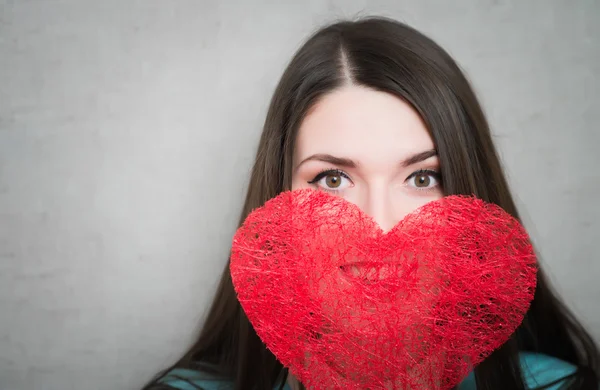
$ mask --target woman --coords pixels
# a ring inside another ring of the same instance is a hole
[[[408,26],[389,19],[369,18],[353,22],[341,22],[323,28],[310,38],[296,54],[285,71],[272,99],[263,130],[240,223],[255,209],[287,189],[311,188],[331,192],[356,204],[386,230],[421,205],[446,195],[457,194],[471,195],[496,204],[518,219],[517,211],[501,167],[484,114],[467,80],[451,57],[433,41]],[[458,388],[488,390],[540,388],[598,389],[599,353],[594,341],[551,290],[543,271],[539,271],[535,297],[523,322],[511,339],[485,359]],[[153,380],[145,389],[214,389],[219,387],[237,389],[272,389],[298,385],[256,335],[236,297],[227,265],[199,339],[177,363]]]

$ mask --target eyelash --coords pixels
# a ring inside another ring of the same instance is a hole
[[[307,182],[309,183],[307,184],[314,184],[318,183],[321,179],[327,176],[332,174],[341,176],[351,181],[352,181],[348,175],[343,171],[338,169],[325,169],[321,171],[311,180]],[[327,189],[324,190],[328,191]],[[328,190],[331,191],[333,190]]]
[[[421,169],[414,172],[407,177],[406,181],[407,181],[416,176],[421,175],[429,175],[433,177],[439,183],[437,184],[441,186],[442,182],[441,181],[441,175],[438,171],[431,169]],[[415,187],[414,189],[418,191],[429,191],[434,190],[437,186],[436,187],[428,188],[421,188]]]
[[[324,169],[317,174],[312,180],[308,181],[308,184],[314,184],[318,183],[321,179],[327,176],[332,174],[341,176],[351,181],[350,177],[343,171],[338,169]],[[416,176],[421,175],[429,175],[434,177],[438,181],[438,185],[441,185],[441,175],[438,171],[431,169],[419,169],[408,176],[404,181],[407,181]],[[436,187],[430,188],[423,188],[423,189],[415,187],[414,189],[418,191],[431,191]],[[322,190],[329,192],[337,192],[337,190],[322,188]]]

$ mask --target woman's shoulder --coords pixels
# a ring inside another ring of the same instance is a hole
[[[158,380],[158,384],[162,385],[166,385],[170,388],[181,390],[228,390],[233,389],[233,382],[219,378],[205,372],[191,369],[176,368],[170,371],[164,376]]]
[[[576,372],[578,368],[572,364],[551,356],[534,353],[528,352],[530,353],[521,353],[520,358],[521,364],[526,382],[530,387],[534,387],[551,383],[564,378]],[[550,387],[547,389],[553,389],[556,387]]]
[[[530,352],[521,352],[519,356],[522,373],[527,388],[531,389],[543,386],[549,385],[545,390],[555,390],[560,388],[566,378],[577,371],[577,367],[572,364],[551,356]],[[476,390],[474,374],[472,372],[459,386],[459,390]]]
[[[574,373],[577,369],[574,365],[554,357],[536,353],[526,352],[520,353],[520,362],[525,382],[529,389],[554,383],[555,384],[546,388],[548,390],[554,390],[559,388],[562,384],[561,379],[565,378]],[[234,387],[232,382],[227,380],[217,378],[205,372],[180,368],[172,370],[159,380],[159,384],[166,385],[173,389],[182,390],[230,390]],[[472,372],[459,386],[459,390],[476,390],[474,374]],[[285,389],[290,390],[286,385]]]
[[[234,389],[234,383],[230,380],[220,378],[208,373],[196,370],[176,368],[170,371],[158,381],[158,385],[164,385],[170,388],[180,390],[230,390]],[[290,390],[286,383],[283,389],[286,390]]]

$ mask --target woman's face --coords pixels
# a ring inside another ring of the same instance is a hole
[[[443,196],[439,166],[432,139],[418,114],[409,105],[393,95],[357,86],[346,86],[327,95],[310,110],[300,127],[295,147],[292,180],[292,189],[313,188],[333,193],[355,204],[374,219],[384,231],[388,231],[409,213],[424,204]]]

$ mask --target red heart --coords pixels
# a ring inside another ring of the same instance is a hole
[[[314,190],[298,190],[281,194],[250,214],[234,237],[230,267],[233,283],[241,304],[258,335],[279,360],[310,389],[448,389],[459,383],[474,367],[508,339],[522,321],[532,299],[536,282],[536,258],[527,233],[520,223],[497,206],[472,197],[450,196],[429,203],[407,216],[390,231],[386,233],[356,206],[338,197]]]

